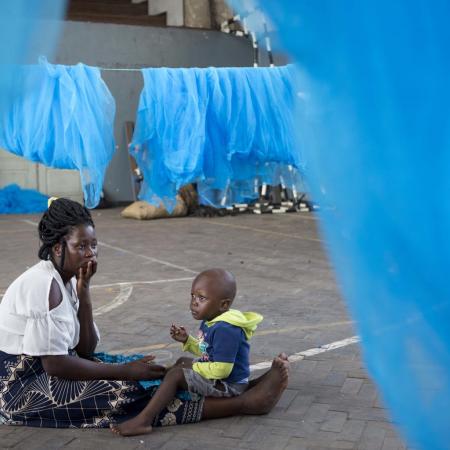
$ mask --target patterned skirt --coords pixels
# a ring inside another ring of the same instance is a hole
[[[0,423],[38,427],[63,428],[106,428],[111,423],[121,422],[137,415],[145,406],[153,396],[158,386],[154,384],[145,389],[140,383],[131,381],[112,381],[108,380],[74,381],[48,376],[42,366],[40,358],[22,355],[10,355],[0,351]],[[163,426],[198,422],[201,418],[204,398],[186,400],[186,394],[180,393],[154,420],[153,426]]]

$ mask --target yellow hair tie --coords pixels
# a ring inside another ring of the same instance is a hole
[[[48,199],[48,208],[49,208],[53,201],[57,200],[59,198],[57,197],[52,197]]]

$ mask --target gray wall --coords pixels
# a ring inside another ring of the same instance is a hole
[[[201,67],[252,66],[253,56],[251,44],[247,39],[234,37],[220,32],[180,28],[163,28],[80,22],[66,22],[54,63],[71,65],[79,62],[98,67],[130,68],[153,67]],[[127,149],[125,139],[124,122],[134,121],[141,89],[143,85],[140,72],[103,71],[102,75],[116,101],[116,113],[115,134],[118,147],[106,175],[104,189],[107,200],[117,203],[129,202],[133,199]]]

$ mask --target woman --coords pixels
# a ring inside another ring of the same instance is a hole
[[[94,223],[88,210],[76,202],[61,198],[53,201],[41,219],[38,228],[42,244],[39,250],[40,262],[23,273],[8,288],[0,305],[0,421],[9,424],[43,427],[107,427],[112,423],[128,419],[138,414],[148,402],[156,388],[145,391],[137,381],[161,378],[165,372],[165,368],[152,363],[153,357],[149,356],[126,364],[105,364],[92,359],[100,335],[93,320],[89,283],[97,268],[97,244]],[[202,398],[195,400],[174,399],[154,421],[155,426],[196,422],[202,419],[218,418],[238,414],[260,414],[268,412],[276,403],[287,384],[288,364],[285,354],[275,358],[270,371],[252,383],[252,387],[241,396],[227,399]]]

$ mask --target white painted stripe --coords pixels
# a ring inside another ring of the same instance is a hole
[[[170,267],[178,269],[190,273],[197,274],[197,272],[183,266],[176,265],[166,261],[158,259],[144,255],[136,253],[132,251],[128,250],[99,241],[98,244],[105,247],[124,253],[129,254],[154,262]]]
[[[95,309],[93,312],[93,316],[98,316],[111,311],[122,305],[124,303],[129,299],[133,290],[133,286],[129,285],[128,286],[122,285],[120,287],[120,292],[113,301],[107,304]]]
[[[103,288],[117,286],[131,285],[146,284],[151,284],[166,283],[184,281],[192,281],[194,277],[189,277],[185,278],[165,279],[146,281],[139,281],[119,282],[99,285],[95,285],[89,286],[92,288]]]
[[[93,312],[93,316],[98,316],[111,311],[117,308],[129,300],[130,297],[133,290],[133,284],[152,284],[172,282],[181,281],[192,280],[192,276],[188,278],[170,279],[163,280],[159,280],[136,282],[123,282],[113,283],[101,285],[94,285],[90,288],[101,288],[115,286],[119,286],[120,290],[119,294],[112,301],[107,304],[95,309]]]
[[[234,224],[229,223],[210,220],[201,219],[202,223],[206,223],[210,224],[238,229],[247,230],[255,232],[278,236],[286,237],[286,238],[306,241],[317,242],[323,242],[322,240],[314,238],[303,237],[298,235],[293,235],[285,233],[272,231],[264,229],[254,228],[249,226]]]
[[[314,325],[299,326],[273,329],[269,329],[255,332],[253,339],[259,338],[261,336],[266,336],[271,334],[275,334],[286,333],[293,331],[297,331],[311,329],[318,329],[351,324],[354,323],[351,321],[341,321],[343,322],[322,323],[318,323]],[[145,352],[153,352],[154,349],[171,348],[180,347],[180,343],[175,342],[173,343],[169,343],[159,343],[143,346],[131,348],[130,347],[126,348],[118,349],[111,350],[112,353],[123,353],[127,354]]]
[[[111,249],[135,256],[154,262],[170,267],[180,270],[194,274],[199,273],[186,267],[177,265],[166,261],[144,255],[136,253],[135,252],[111,245],[101,241],[98,241],[98,244]],[[39,224],[26,219],[21,219],[20,221],[35,226]]]
[[[38,222],[34,222],[30,220],[25,219],[21,219],[20,221],[28,224],[34,226],[38,226]]]
[[[330,343],[325,345],[300,352],[294,354],[289,356],[288,358],[291,363],[297,362],[309,357],[322,353],[333,350],[353,344],[359,342],[360,338],[358,336],[354,336],[342,340]],[[256,364],[250,366],[250,371],[254,371],[259,370],[270,368],[272,364],[272,361],[265,361],[260,363]]]

